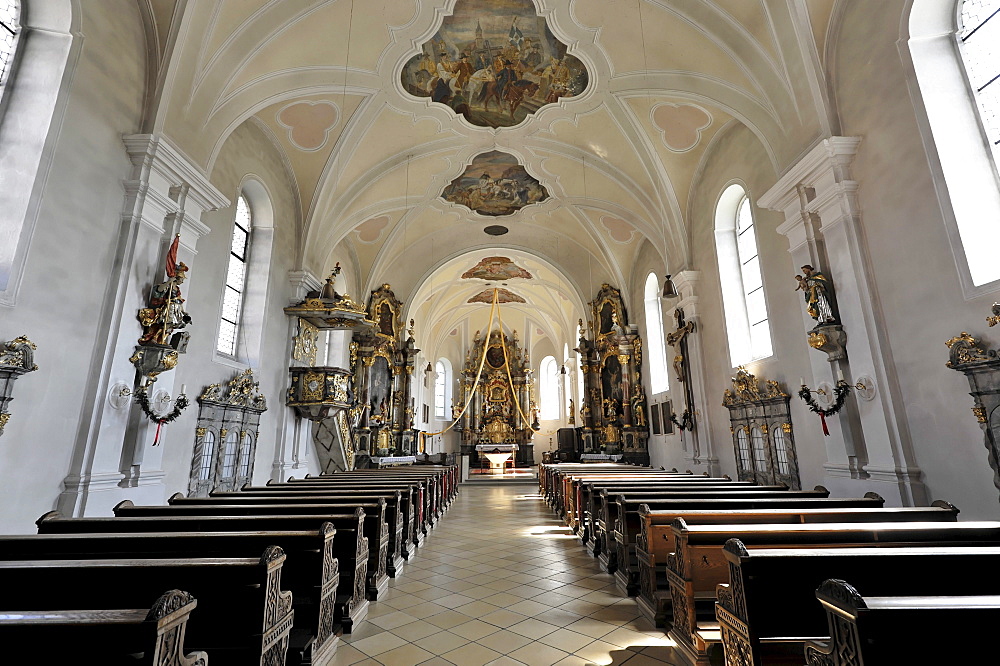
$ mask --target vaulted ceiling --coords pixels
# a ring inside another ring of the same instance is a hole
[[[625,289],[636,257],[648,242],[672,271],[689,262],[688,201],[701,164],[731,123],[744,124],[758,137],[777,174],[817,138],[832,131],[822,62],[839,0],[547,0],[219,0],[212,2],[144,1],[151,58],[159,63],[148,129],[162,131],[209,173],[227,138],[243,122],[258,125],[281,151],[298,190],[301,217],[301,267],[320,275],[340,258],[363,289],[386,282],[435,328],[448,329],[470,294],[453,279],[447,288],[427,278],[461,272],[484,256],[513,253],[548,272],[553,294],[531,298],[533,306],[546,302],[561,330],[551,333],[573,340],[574,312],[562,312],[560,293],[576,308],[605,280]],[[587,68],[587,84],[581,93],[542,106],[512,127],[481,127],[444,105],[405,90],[399,73],[412,57],[441,48],[433,39],[449,16],[480,15],[484,25],[515,24],[503,17],[527,2],[557,39]],[[440,195],[480,154],[496,150],[509,154],[544,188],[549,197],[504,216],[481,215]],[[498,223],[510,231],[495,238],[482,230]]]

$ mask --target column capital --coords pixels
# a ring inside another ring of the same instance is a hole
[[[288,279],[294,290],[296,299],[302,299],[308,291],[312,291],[319,290],[322,284],[320,280],[315,275],[309,271],[303,270],[293,270],[288,272]]]
[[[204,211],[227,207],[232,202],[219,190],[214,186],[200,168],[165,137],[159,134],[134,134],[123,136],[123,142],[134,168],[133,179],[144,181],[176,198],[177,188],[183,188],[185,196],[200,210],[194,211],[196,218]]]
[[[790,217],[789,212],[805,209],[807,203],[831,186],[849,179],[849,168],[856,154],[861,141],[860,137],[831,137],[821,141],[791,168],[765,193],[759,198],[757,204],[761,207],[786,213],[786,217]]]

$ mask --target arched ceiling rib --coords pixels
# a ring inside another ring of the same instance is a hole
[[[428,41],[459,2],[488,5],[491,12],[502,12],[505,4],[480,0],[309,0],[219,0],[209,3],[154,0],[156,19],[174,21],[177,34],[154,124],[208,172],[227,136],[249,118],[263,127],[286,154],[299,191],[303,219],[302,268],[321,274],[335,255],[353,257],[356,284],[381,284],[391,274],[413,292],[433,265],[470,249],[497,246],[481,229],[496,222],[510,228],[503,245],[535,249],[552,260],[575,285],[590,287],[579,264],[624,288],[643,243],[649,241],[672,270],[685,266],[690,255],[687,210],[692,184],[717,132],[732,121],[746,125],[759,139],[778,173],[824,130],[823,98],[815,92],[815,68],[803,46],[823,37],[836,0],[819,0],[802,9],[800,0],[531,0],[552,31],[588,68],[589,85],[583,94],[546,105],[517,126],[495,130],[474,126],[448,108],[402,90],[399,68]],[[547,188],[551,199],[497,219],[482,216],[440,199],[441,192],[477,154],[493,150],[506,151]]]

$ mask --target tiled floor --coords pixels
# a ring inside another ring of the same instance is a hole
[[[466,483],[456,501],[382,599],[373,604],[366,623],[341,643],[333,664],[456,666],[508,665],[551,666],[682,664],[665,635],[641,617],[634,601],[623,596],[597,562],[537,495],[537,486],[522,485],[473,487]]]

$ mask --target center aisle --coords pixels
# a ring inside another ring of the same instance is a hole
[[[405,568],[401,578],[391,581],[389,592],[373,605],[366,622],[354,634],[345,636],[332,663],[339,666],[353,664],[396,666],[435,665],[480,666],[486,664],[531,666],[605,664],[637,666],[683,663],[664,634],[642,618],[634,601],[624,596],[567,527],[553,515],[538,496],[536,485],[482,486],[463,485],[458,497]]]

